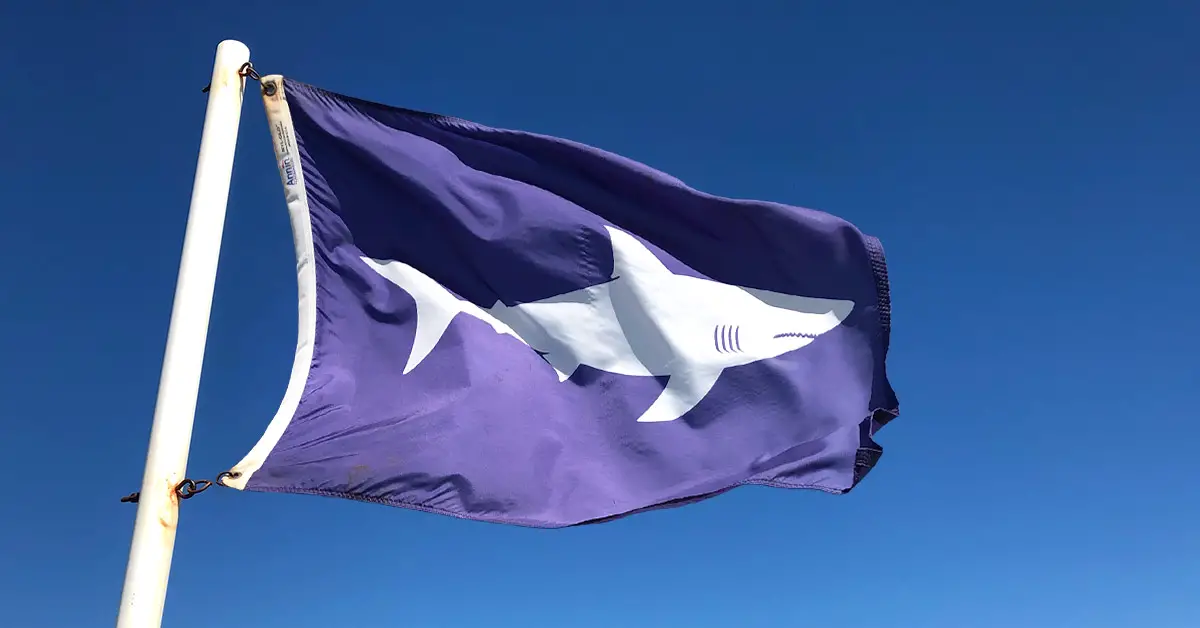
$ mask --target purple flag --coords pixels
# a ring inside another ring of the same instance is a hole
[[[263,79],[264,96],[294,233],[299,285],[299,337],[292,375],[278,413],[257,445],[223,480],[233,488],[349,498],[492,522],[544,527],[568,526],[703,499],[746,483],[846,493],[874,466],[882,450],[871,438],[899,409],[885,370],[890,320],[889,284],[881,244],[840,218],[800,207],[711,196],[634,161],[571,141],[366,102],[272,75]]]

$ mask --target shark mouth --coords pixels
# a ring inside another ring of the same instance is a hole
[[[740,341],[740,326],[734,325],[719,325],[714,328],[714,346],[717,352],[725,354],[736,353],[742,353],[743,351]],[[785,332],[773,335],[773,339],[788,338],[796,338],[815,339],[820,335],[800,332]]]

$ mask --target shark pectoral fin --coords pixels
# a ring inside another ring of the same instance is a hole
[[[606,227],[610,237],[614,260],[613,276],[630,278],[672,274],[650,250],[632,235],[611,227]]]
[[[639,422],[664,422],[676,420],[696,406],[714,386],[723,369],[699,369],[672,375],[663,391],[650,407],[636,420]]]

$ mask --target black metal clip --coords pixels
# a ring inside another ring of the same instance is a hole
[[[213,485],[214,482],[209,480],[198,480],[186,479],[176,485],[175,490],[177,496],[182,500],[188,499],[206,490]],[[140,492],[135,492],[119,499],[123,503],[139,503]],[[230,473],[226,472],[223,475]]]
[[[251,62],[247,61],[238,69],[238,75],[243,78],[247,78],[258,81],[262,78],[254,68]],[[202,89],[202,93],[207,93],[211,87],[211,83]]]

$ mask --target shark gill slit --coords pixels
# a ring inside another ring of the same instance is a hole
[[[740,345],[740,325],[734,328],[734,343],[736,351],[740,353],[742,349]]]

